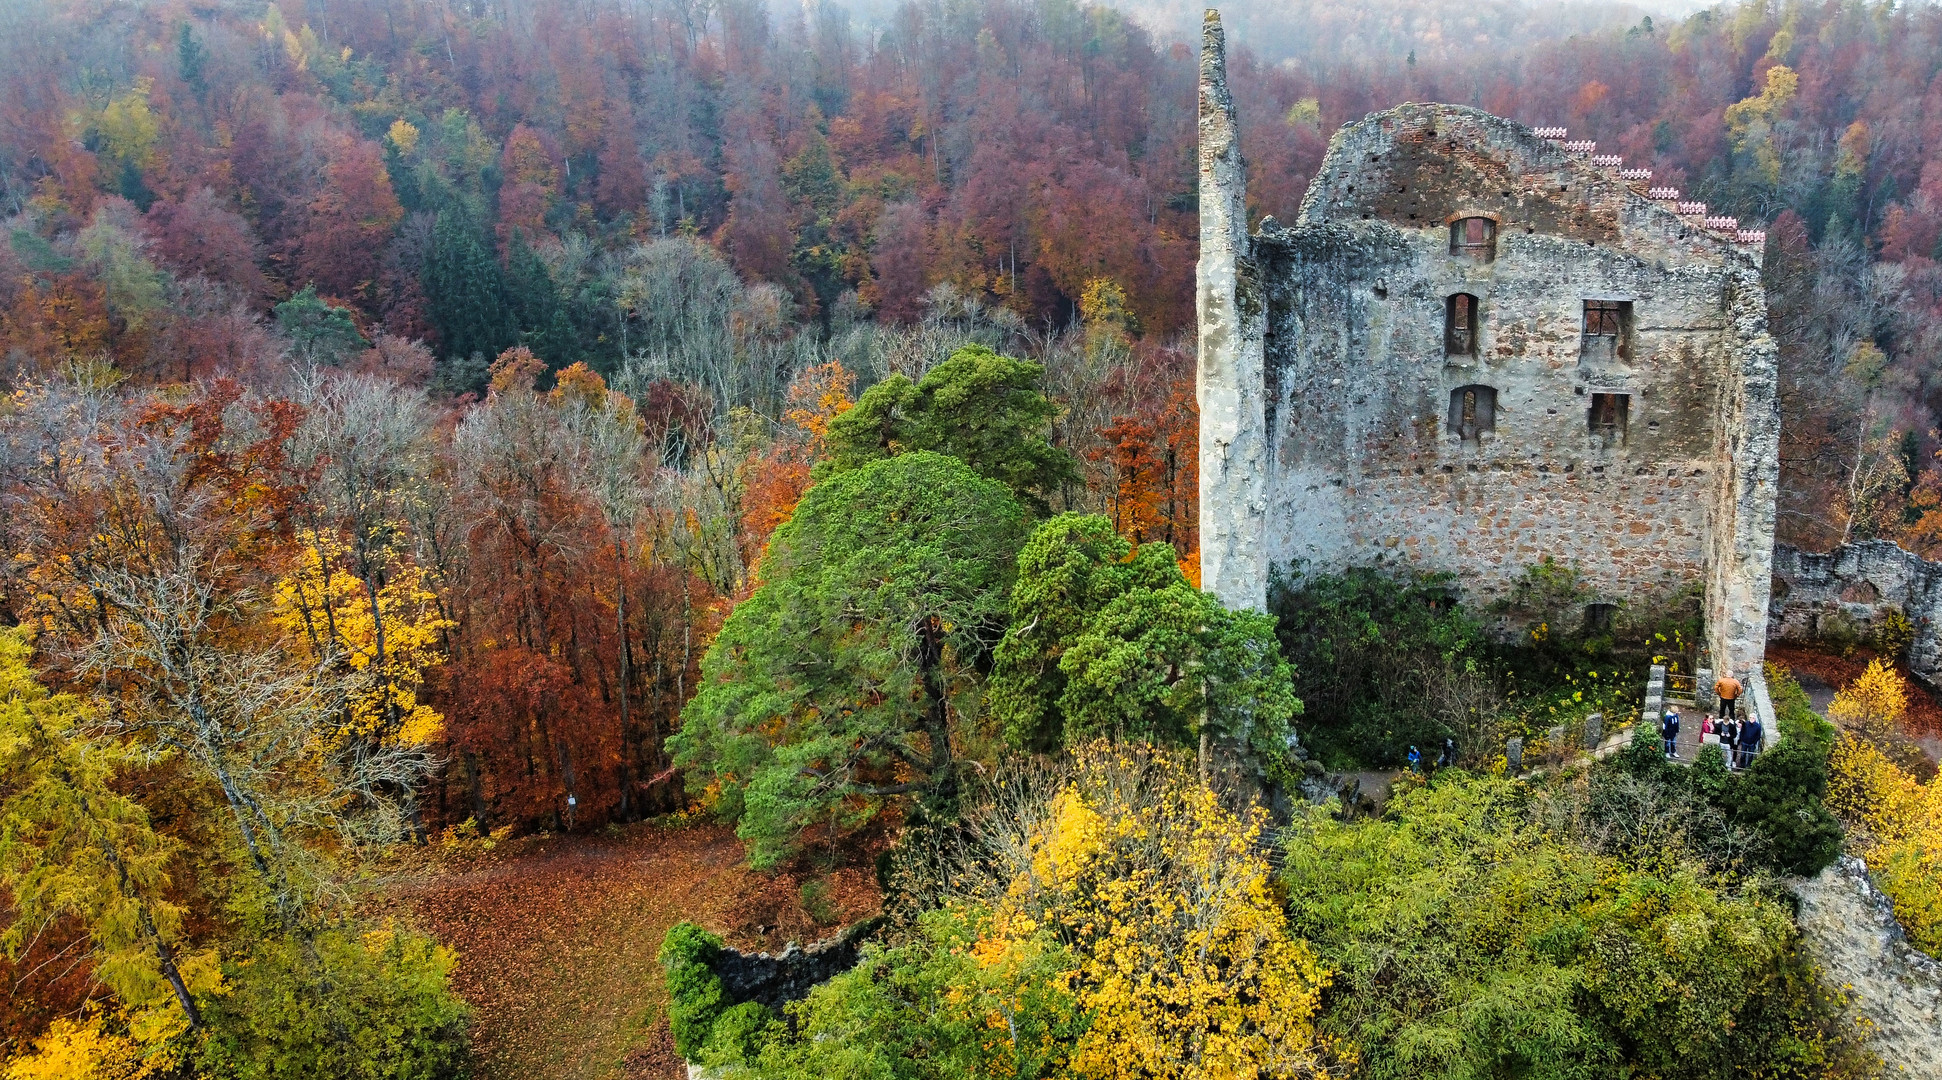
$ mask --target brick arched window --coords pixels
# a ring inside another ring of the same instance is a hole
[[[1473,356],[1477,354],[1480,322],[1478,297],[1463,292],[1447,297],[1444,341],[1446,354],[1452,356]]]
[[[1452,255],[1466,256],[1485,262],[1494,260],[1494,249],[1496,222],[1489,218],[1477,216],[1457,219],[1450,225],[1450,251]]]
[[[1458,435],[1463,442],[1477,442],[1483,432],[1493,432],[1496,406],[1496,390],[1489,386],[1473,384],[1451,390],[1448,425],[1451,432]]]

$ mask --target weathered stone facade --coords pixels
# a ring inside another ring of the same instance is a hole
[[[1905,659],[1911,672],[1935,688],[1942,688],[1942,563],[1929,562],[1889,541],[1873,540],[1841,546],[1825,554],[1802,552],[1784,544],[1775,547],[1770,622],[1773,640],[1854,644],[1858,638],[1877,636],[1891,612],[1908,619]]]
[[[1203,583],[1232,606],[1259,607],[1274,568],[1337,569],[1395,559],[1454,574],[1472,606],[1484,608],[1546,554],[1577,565],[1600,603],[1655,602],[1684,587],[1703,586],[1710,652],[1743,672],[1764,656],[1777,466],[1775,350],[1767,335],[1756,240],[1722,219],[1695,219],[1647,192],[1642,175],[1513,122],[1462,106],[1410,104],[1376,114],[1340,129],[1292,227],[1267,219],[1250,235],[1240,201],[1244,180],[1216,13],[1208,12],[1200,98],[1202,248],[1199,285]]]

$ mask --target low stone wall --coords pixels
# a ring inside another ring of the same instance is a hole
[[[779,954],[747,953],[725,946],[711,966],[722,980],[725,1003],[736,1004],[753,1001],[779,1012],[785,1004],[805,997],[814,986],[853,967],[858,960],[862,942],[882,926],[883,920],[880,916],[853,925],[838,936],[805,949],[792,942]]]
[[[1851,643],[1873,636],[1892,612],[1906,616],[1914,631],[1905,654],[1910,671],[1934,687],[1942,687],[1942,563],[1929,562],[1889,541],[1871,540],[1842,546],[1824,554],[1804,552],[1787,545],[1775,544],[1773,563],[1774,576],[1769,623],[1770,640]]]

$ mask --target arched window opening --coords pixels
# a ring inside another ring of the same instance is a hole
[[[1492,261],[1494,257],[1496,222],[1487,217],[1465,217],[1452,222],[1450,229],[1450,250],[1452,255],[1465,256],[1484,262]]]
[[[1479,307],[1476,296],[1460,293],[1449,297],[1446,302],[1445,345],[1446,354],[1452,356],[1475,356],[1478,350],[1479,328]]]
[[[1449,418],[1449,430],[1466,443],[1478,443],[1483,432],[1494,432],[1496,404],[1496,390],[1482,385],[1468,385],[1451,391]]]

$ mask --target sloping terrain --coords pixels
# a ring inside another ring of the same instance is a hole
[[[1799,882],[1793,888],[1801,903],[1799,919],[1807,948],[1824,970],[1829,983],[1846,991],[1853,1011],[1872,1026],[1871,1046],[1884,1060],[1888,1077],[1942,1077],[1942,965],[1917,952],[1904,940],[1885,897],[1868,883],[1865,864],[1846,856],[1813,879]]]
[[[667,1033],[662,972],[656,958],[664,932],[682,918],[697,921],[743,949],[777,949],[790,940],[810,943],[832,934],[805,910],[802,887],[813,879],[828,893],[825,901],[811,888],[811,904],[825,921],[852,920],[874,911],[878,897],[868,868],[847,867],[824,873],[807,864],[769,876],[746,870],[741,845],[726,828],[706,824],[673,829],[643,823],[600,836],[535,837],[500,845],[488,853],[444,859],[399,875],[387,891],[391,911],[430,931],[460,954],[455,986],[474,1009],[480,1080],[594,1080],[684,1077]]]

